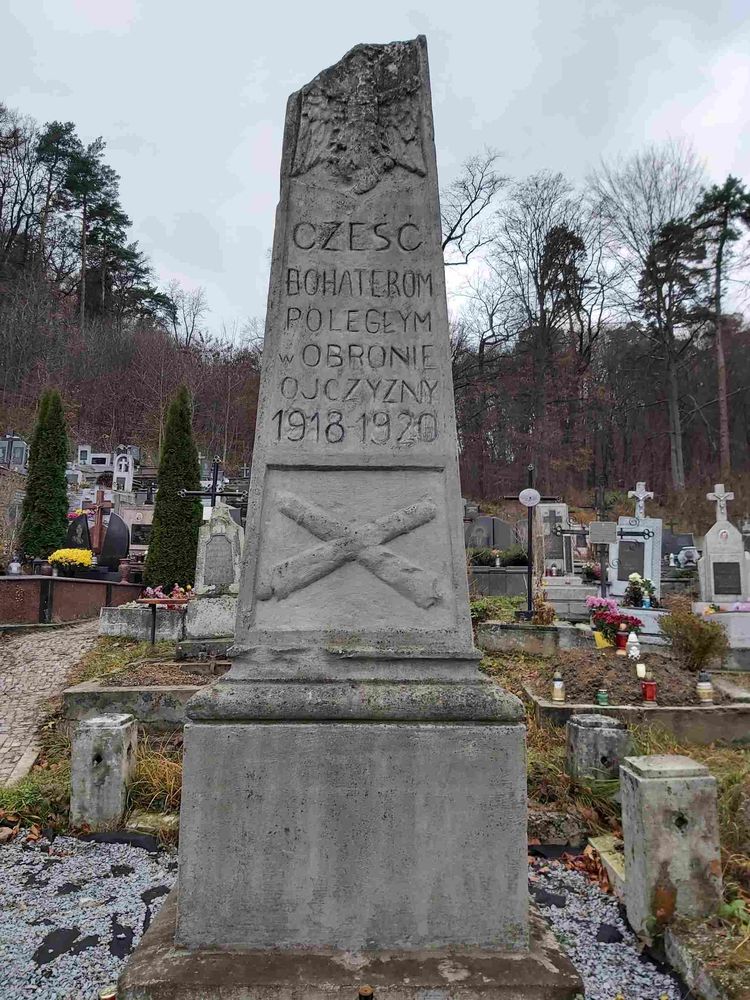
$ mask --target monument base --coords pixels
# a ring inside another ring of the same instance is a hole
[[[175,888],[131,957],[118,983],[118,1000],[293,1000],[302,996],[307,1000],[329,1000],[340,997],[355,1000],[362,985],[372,985],[376,996],[396,1000],[424,1000],[425,996],[455,1000],[570,1000],[584,993],[580,977],[539,915],[531,912],[529,950],[521,953],[480,950],[441,949],[425,951],[379,951],[360,953],[269,950],[246,952],[206,950],[188,951],[174,946],[178,892]]]

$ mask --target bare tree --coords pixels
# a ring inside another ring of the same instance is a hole
[[[487,223],[488,210],[497,194],[507,182],[507,178],[499,174],[495,168],[500,154],[488,148],[484,153],[470,157],[463,165],[461,174],[441,193],[442,248],[446,267],[466,264],[474,253],[490,241],[491,233]]]
[[[204,288],[198,287],[192,290],[186,290],[182,288],[178,281],[173,279],[169,284],[167,293],[172,305],[170,318],[174,336],[177,343],[186,348],[190,348],[194,340],[202,341],[205,335],[200,329],[199,324],[209,310]]]
[[[592,195],[613,240],[614,255],[620,274],[620,304],[627,318],[634,319],[643,315],[642,279],[659,271],[654,265],[666,228],[689,217],[697,200],[704,171],[692,149],[684,143],[668,142],[650,148],[615,166],[603,164],[590,180]],[[673,488],[682,490],[685,486],[685,476],[677,360],[682,353],[677,347],[678,330],[674,325],[673,297],[656,291],[650,298],[649,329],[661,331],[659,339],[665,347],[663,356],[669,400],[671,469]]]

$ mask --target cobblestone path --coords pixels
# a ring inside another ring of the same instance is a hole
[[[26,773],[37,751],[36,731],[42,706],[45,700],[61,693],[65,687],[68,672],[97,639],[98,619],[74,626],[26,633],[0,641],[0,786],[11,783]]]

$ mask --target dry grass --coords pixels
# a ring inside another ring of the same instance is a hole
[[[135,776],[129,787],[128,802],[129,808],[170,812],[179,811],[182,779],[182,735],[166,737],[142,737],[139,743]]]
[[[152,646],[149,642],[116,637],[100,637],[92,649],[88,651],[72,670],[68,678],[70,685],[92,680],[113,674],[138,661],[173,658],[175,653],[175,642],[161,641]]]

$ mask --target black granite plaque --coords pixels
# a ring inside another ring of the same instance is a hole
[[[111,570],[117,570],[119,561],[128,555],[130,542],[130,533],[127,525],[121,517],[115,513],[110,513],[107,529],[98,559],[99,565],[107,566]]]
[[[716,596],[723,595],[738,595],[742,594],[741,571],[740,562],[734,562],[713,562],[713,574],[714,592]]]
[[[644,546],[641,542],[620,540],[618,548],[618,554],[617,577],[618,581],[627,582],[630,574],[637,573],[643,576],[644,568]]]
[[[73,548],[91,549],[91,545],[90,534],[87,515],[83,514],[75,518],[70,524],[68,528],[66,540],[66,547]]]
[[[234,581],[234,571],[232,549],[231,543],[226,536],[217,534],[212,536],[206,544],[203,580],[204,587],[212,586],[219,589],[229,587]]]

